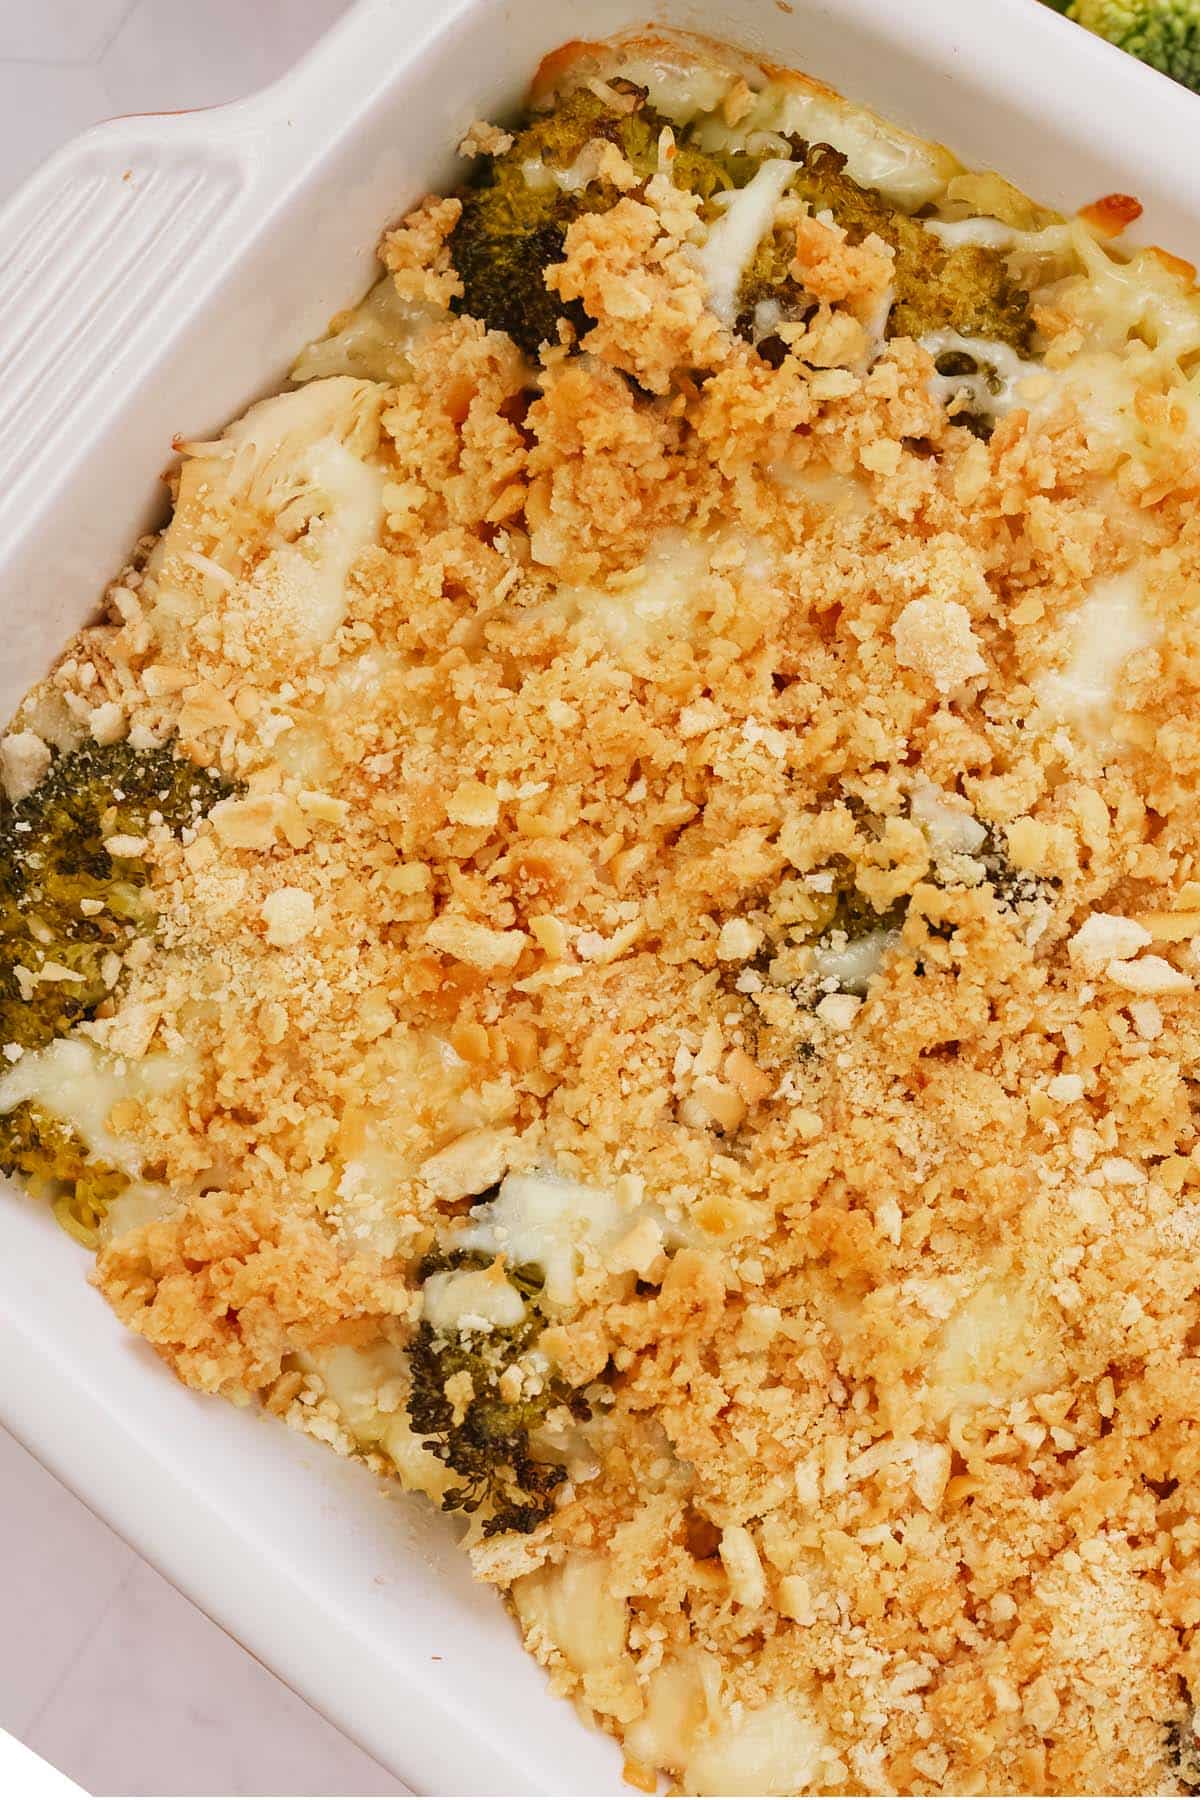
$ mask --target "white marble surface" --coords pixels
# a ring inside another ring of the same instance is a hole
[[[0,200],[64,139],[97,120],[129,112],[171,110],[218,104],[256,89],[287,69],[347,7],[351,0],[33,0],[0,0]]]
[[[95,1795],[402,1795],[408,1791],[268,1672],[131,1550],[4,1432],[0,1431],[0,1573],[4,1626],[0,1639],[0,1724]]]
[[[272,1676],[135,1554],[5,1433],[0,1435],[0,1724],[95,1795],[393,1795],[407,1790]],[[238,97],[280,74],[344,11],[350,0],[35,0],[0,0],[0,201],[62,140],[95,121],[118,113],[206,106]]]

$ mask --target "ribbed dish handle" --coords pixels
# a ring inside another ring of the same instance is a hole
[[[110,390],[130,382],[131,360],[184,285],[197,248],[235,212],[246,188],[246,174],[235,159],[179,140],[154,120],[113,122],[66,146],[0,214],[0,454],[0,522],[10,510],[23,514],[28,493],[45,489],[48,473],[69,453],[72,424],[84,402],[93,413]]]
[[[203,112],[134,116],[112,120],[76,138],[52,157],[0,212],[0,540],[43,508],[215,286],[249,236],[262,232],[311,164],[345,129],[348,114],[383,81],[401,46],[407,56],[432,30],[427,8],[405,0],[361,0],[309,56],[280,81],[244,102]],[[461,7],[453,0],[440,10],[441,25]]]

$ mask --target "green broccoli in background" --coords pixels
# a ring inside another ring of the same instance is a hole
[[[1200,92],[1200,0],[1071,0],[1066,4],[1045,0],[1050,5],[1090,31],[1195,92]]]

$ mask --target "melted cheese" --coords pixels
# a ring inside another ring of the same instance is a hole
[[[453,1271],[440,1271],[427,1278],[422,1287],[422,1318],[436,1331],[447,1334],[514,1328],[524,1320],[526,1309],[520,1293],[495,1268]]]
[[[796,166],[788,160],[765,160],[745,188],[717,195],[714,200],[724,208],[697,254],[701,270],[708,287],[709,305],[725,325],[732,326],[738,313],[738,292],[746,269],[764,237],[770,232],[778,204],[795,174]]]
[[[299,1357],[304,1367],[319,1375],[329,1398],[333,1400],[343,1421],[358,1443],[367,1448],[379,1442],[387,1429],[388,1415],[379,1410],[380,1393],[386,1384],[407,1380],[407,1360],[402,1350],[387,1343],[379,1343],[368,1348],[340,1345]]]
[[[470,1067],[436,1034],[401,1027],[374,1042],[363,1084],[369,1098],[339,1142],[343,1158],[333,1218],[342,1237],[357,1248],[370,1248],[384,1256],[400,1252],[414,1228],[411,1214],[396,1202],[406,1186],[415,1180],[429,1157],[466,1133],[495,1122],[497,1104],[502,1110],[507,1100],[477,1085]]]
[[[37,1052],[28,1052],[0,1080],[0,1116],[28,1101],[73,1130],[93,1156],[134,1177],[140,1173],[144,1151],[133,1137],[113,1132],[108,1123],[114,1108],[121,1100],[154,1101],[182,1087],[192,1065],[188,1056],[160,1053],[134,1061],[108,1056],[84,1038],[61,1038]]]
[[[948,248],[966,245],[1008,250],[1017,247],[1018,243],[1031,234],[1021,232],[999,219],[987,217],[975,217],[955,220],[927,219],[923,227]]]
[[[866,346],[863,361],[866,367],[871,367],[883,353],[887,344],[887,326],[895,300],[895,286],[891,283],[880,296],[871,312],[862,322],[866,338]]]
[[[893,928],[879,927],[841,945],[818,947],[813,954],[811,972],[826,989],[831,981],[838,990],[861,996],[865,995],[872,977],[877,973],[885,958],[900,942],[900,933]]]
[[[576,1278],[583,1255],[617,1239],[630,1222],[611,1190],[594,1188],[551,1174],[507,1175],[495,1200],[473,1210],[468,1225],[456,1241],[462,1247],[503,1255],[510,1268],[532,1265],[542,1271],[546,1298],[551,1305],[569,1305],[574,1299]]]
[[[785,140],[794,135],[810,143],[828,144],[845,155],[847,173],[861,185],[876,189],[898,207],[910,213],[940,197],[959,164],[943,147],[919,139],[862,107],[850,104],[829,90],[804,81],[776,80],[764,84],[750,109],[734,128],[718,118],[705,119],[697,128],[697,141],[706,149],[740,149],[765,132]],[[664,100],[656,103],[671,117],[670,94],[664,89]]]
[[[391,1459],[403,1487],[424,1494],[438,1502],[457,1478],[428,1450],[413,1432],[400,1397],[408,1388],[408,1362],[403,1350],[384,1341],[365,1348],[343,1345],[298,1354],[295,1360],[301,1368],[316,1375],[357,1447],[365,1451],[383,1449]]]
[[[734,78],[731,67],[703,56],[676,57],[667,52],[657,56],[620,53],[619,64],[608,72],[620,75],[647,90],[650,104],[676,125],[688,124],[702,114],[711,113],[719,107]]]
[[[944,405],[966,398],[972,411],[994,420],[1003,417],[1022,401],[1022,383],[1035,376],[1041,384],[1052,385],[1052,379],[1039,364],[1025,361],[1007,344],[1002,341],[964,335],[948,328],[924,335],[918,342],[934,360],[948,353],[969,355],[979,366],[974,373],[946,375],[935,372],[928,382],[929,392]]]
[[[98,1236],[101,1244],[107,1244],[126,1232],[160,1219],[167,1218],[183,1204],[183,1196],[162,1183],[133,1181],[108,1204],[106,1212],[98,1227]]]
[[[383,471],[367,466],[338,441],[328,436],[314,444],[304,461],[304,474],[320,496],[322,510],[319,525],[309,524],[305,546],[290,544],[277,551],[278,564],[269,577],[286,596],[303,635],[321,644],[328,641],[344,620],[346,609],[346,583],[351,567],[366,547],[378,541],[383,519]]]
[[[359,305],[335,319],[336,331],[307,345],[292,368],[291,380],[301,383],[332,376],[348,376],[375,382],[396,383],[408,372],[410,353],[422,336],[447,316],[444,310],[425,302],[406,299],[400,296],[390,272],[377,281]]]
[[[629,1608],[615,1581],[613,1571],[606,1557],[573,1549],[560,1564],[546,1564],[513,1582],[511,1596],[528,1643],[544,1653],[552,1648],[581,1679],[583,1700],[596,1711],[626,1721],[642,1710],[635,1665],[626,1648]]]
[[[1035,687],[1040,706],[1053,719],[1083,726],[1096,735],[1106,734],[1118,705],[1120,673],[1131,656],[1155,643],[1159,628],[1143,606],[1143,573],[1136,567],[1096,583],[1067,625],[1069,652],[1064,666],[1043,675]]]
[[[606,1557],[573,1550],[559,1565],[547,1565],[513,1583],[512,1596],[524,1629],[549,1640],[578,1675],[610,1667],[626,1658],[627,1604],[615,1591]]]
[[[788,1699],[779,1697],[759,1707],[734,1707],[693,1741],[683,1771],[683,1791],[701,1796],[792,1796],[823,1789],[822,1766],[828,1744],[815,1715],[799,1696]]]
[[[1200,353],[1200,313],[1194,289],[1150,251],[1142,250],[1125,259],[1078,221],[1070,227],[1072,245],[1086,278],[1070,287],[1069,298],[1072,310],[1091,323],[1093,343],[1102,348],[1121,347],[1132,340],[1149,348],[1151,365],[1164,377],[1176,374]]]
[[[986,830],[965,806],[951,804],[950,799],[922,776],[914,785],[910,808],[911,815],[922,828],[935,852],[973,856],[983,847],[987,835]]]
[[[557,589],[550,605],[580,625],[599,630],[610,649],[638,653],[658,639],[695,633],[703,617],[730,615],[737,605],[737,582],[743,575],[759,581],[769,579],[770,565],[767,556],[753,541],[747,543],[727,533],[704,539],[675,529],[662,532],[649,548],[641,564],[603,586],[565,585]]]
[[[550,1172],[506,1175],[496,1199],[474,1209],[454,1246],[503,1256],[510,1269],[530,1265],[540,1270],[545,1280],[544,1299],[552,1307],[567,1307],[574,1301],[577,1276],[585,1260],[596,1260],[615,1247],[642,1219],[650,1219],[667,1236],[671,1229],[664,1215],[653,1206],[625,1207],[611,1190],[583,1185]]]
[[[324,691],[314,712],[294,718],[282,711],[276,715],[280,734],[272,742],[272,756],[284,771],[314,787],[320,787],[336,768],[330,737],[340,718],[352,714],[364,691],[377,691],[406,664],[398,653],[379,645],[374,645],[343,660],[332,673],[324,677]]]
[[[215,564],[229,578],[224,603],[260,615],[283,647],[326,643],[346,617],[346,578],[362,551],[378,542],[383,520],[384,471],[368,460],[378,445],[380,412],[386,389],[339,375],[254,405],[214,443],[186,446],[173,518],[150,557],[147,590],[157,634],[166,649],[181,644],[214,599],[212,574],[195,579],[197,554]]]
[[[578,193],[597,179],[597,166],[593,147],[600,141],[592,138],[572,163],[562,167],[548,164],[540,157],[526,159],[521,165],[521,173],[526,186],[535,191],[546,191],[556,187],[563,193]]]
[[[819,507],[823,514],[858,519],[865,518],[873,509],[871,485],[861,474],[839,472],[825,464],[806,463],[798,469],[781,461],[770,465],[767,472],[780,486]]]
[[[933,1415],[939,1418],[986,1405],[1004,1405],[1015,1399],[1054,1389],[1066,1375],[1055,1322],[1022,1282],[993,1277],[984,1282],[946,1322],[930,1370]]]
[[[702,1677],[701,1657],[690,1654],[679,1657],[669,1657],[648,1676],[642,1714],[627,1726],[624,1736],[625,1751],[636,1761],[649,1768],[678,1774],[688,1762],[690,1746],[696,1741],[709,1715],[708,1691]]]

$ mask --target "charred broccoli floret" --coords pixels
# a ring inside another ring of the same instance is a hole
[[[975,245],[944,246],[919,220],[892,207],[878,191],[861,186],[846,173],[846,157],[827,145],[807,145],[796,139],[792,151],[800,167],[788,191],[808,203],[814,213],[828,209],[854,243],[874,233],[895,249],[895,297],[886,328],[887,337],[920,336],[942,329],[1005,342],[1024,355],[1029,352],[1033,331],[1028,296],[1010,277],[1004,255],[993,249]],[[795,283],[787,289],[786,243],[779,234],[762,244],[745,277],[745,304],[771,296],[795,299]]]
[[[533,117],[502,155],[486,159],[474,185],[461,194],[463,210],[448,243],[452,260],[465,289],[457,309],[482,320],[489,328],[506,331],[531,358],[543,343],[556,343],[558,320],[566,316],[582,333],[588,318],[577,303],[565,304],[545,287],[545,269],[563,258],[563,241],[568,224],[585,213],[608,211],[622,196],[612,181],[597,177],[575,187],[570,172],[585,145],[594,139],[611,141],[644,181],[657,171],[659,137],[667,121],[646,104],[642,91],[617,82],[633,110],[621,110],[585,89],[566,94],[551,112]],[[727,162],[681,142],[673,164],[673,181],[708,200],[720,189],[736,185]]]
[[[111,988],[109,957],[153,925],[148,866],[136,847],[151,826],[165,823],[176,832],[193,823],[231,789],[219,775],[174,756],[169,749],[137,750],[124,743],[102,746],[89,743],[56,758],[39,787],[16,804],[0,803],[0,1042],[36,1050],[94,1012]]]
[[[65,1230],[88,1248],[95,1248],[98,1231],[112,1201],[129,1185],[128,1175],[91,1155],[75,1131],[28,1101],[0,1117],[0,1172],[21,1175],[35,1193],[51,1199],[56,1217]]]
[[[508,1279],[526,1301],[524,1318],[515,1326],[445,1332],[422,1320],[409,1347],[411,1382],[408,1410],[413,1431],[461,1482],[443,1495],[442,1510],[484,1514],[483,1535],[531,1530],[552,1511],[554,1495],[567,1473],[561,1464],[538,1457],[531,1442],[550,1410],[570,1399],[570,1391],[547,1374],[510,1387],[505,1375],[533,1350],[545,1323],[537,1307],[540,1275],[509,1272]],[[461,1252],[427,1259],[418,1272],[422,1281],[437,1273],[486,1268],[492,1259],[480,1253]]]

